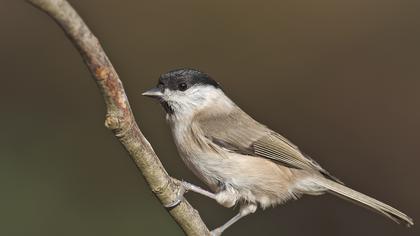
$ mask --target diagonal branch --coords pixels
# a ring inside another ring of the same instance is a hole
[[[61,27],[80,53],[91,73],[93,78],[102,94],[106,105],[107,111],[105,123],[106,127],[113,131],[116,137],[123,145],[143,175],[154,194],[158,197],[162,204],[167,204],[175,200],[179,189],[179,181],[170,177],[164,168],[147,139],[143,135],[134,119],[129,103],[122,84],[116,72],[101,46],[97,38],[94,36],[78,14],[66,0],[26,0],[52,17]],[[187,235],[210,235],[209,230],[201,219],[197,211],[184,199],[180,204],[169,210],[170,214]]]

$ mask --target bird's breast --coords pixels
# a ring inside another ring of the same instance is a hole
[[[221,150],[217,150],[208,143],[203,134],[197,133],[190,125],[182,125],[182,123],[177,123],[176,125],[172,124],[171,127],[174,140],[181,158],[188,168],[199,178],[213,189],[215,190],[222,180],[222,173],[220,173],[221,167],[225,158],[221,152]]]

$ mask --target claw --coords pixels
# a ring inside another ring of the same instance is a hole
[[[181,202],[184,198],[182,195],[181,197],[177,197],[174,201],[168,204],[164,205],[165,208],[172,208],[176,206],[181,203]]]
[[[174,201],[168,204],[164,205],[165,208],[172,208],[176,206],[181,203],[184,199],[184,195],[188,190],[188,188],[186,187],[188,183],[183,181],[182,181],[179,188],[177,195]]]

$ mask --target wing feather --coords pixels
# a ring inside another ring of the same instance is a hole
[[[279,164],[292,168],[318,171],[326,177],[335,181],[340,182],[338,179],[331,175],[312,159],[299,150],[299,148],[281,135],[271,130],[253,119],[237,107],[232,112],[223,114],[217,113],[209,116],[208,113],[204,115],[197,115],[197,123],[209,141],[216,145],[229,151],[245,155],[262,157],[272,160]]]

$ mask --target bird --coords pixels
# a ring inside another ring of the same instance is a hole
[[[240,211],[223,225],[211,231],[212,236],[219,236],[229,227],[242,218],[253,213],[259,208],[264,208],[283,204],[292,199],[297,199],[303,195],[320,195],[326,193],[330,193],[371,209],[389,218],[397,223],[403,223],[409,226],[414,224],[413,220],[402,212],[386,204],[346,186],[337,178],[332,175],[290,141],[283,136],[257,121],[245,112],[227,96],[219,83],[207,74],[197,69],[181,68],[162,74],[159,78],[157,86],[141,94],[156,99],[162,106],[180,157],[188,168],[203,182],[209,187],[210,191],[184,181],[182,181],[179,193],[174,201],[165,207],[174,207],[182,201],[185,193],[189,190],[213,199],[223,206],[229,208],[237,205]]]

